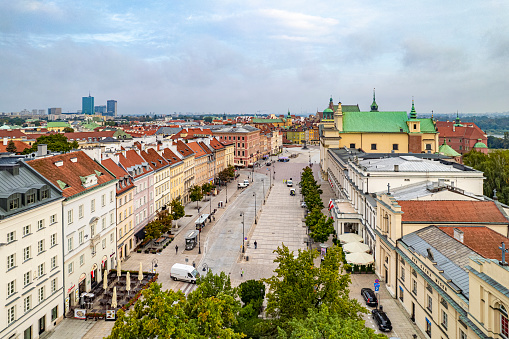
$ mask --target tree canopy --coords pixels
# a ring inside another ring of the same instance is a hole
[[[6,151],[8,152],[15,153],[17,152],[17,148],[13,140],[9,140],[8,145],[7,143]]]
[[[66,153],[79,148],[77,141],[69,142],[66,136],[57,132],[56,134],[52,134],[44,135],[40,136],[32,146],[31,148],[28,148],[23,151],[22,154],[28,154],[36,152],[39,144],[46,144],[49,151]]]
[[[191,201],[196,202],[197,202],[197,209],[198,207],[198,202],[202,200],[203,198],[203,194],[201,186],[195,185],[191,187],[190,186],[189,191],[190,195],[189,196]]]
[[[183,217],[185,216],[185,210],[183,205],[180,199],[180,197],[173,199],[170,204],[171,210],[171,214],[173,218],[173,220],[178,220]]]

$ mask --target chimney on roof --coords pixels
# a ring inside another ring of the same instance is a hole
[[[394,172],[399,172],[399,166],[400,165],[396,164],[394,166]]]
[[[37,156],[44,156],[48,153],[47,150],[47,145],[45,144],[38,144],[37,151]]]
[[[464,232],[457,228],[454,228],[454,238],[462,243],[463,243],[464,239]]]

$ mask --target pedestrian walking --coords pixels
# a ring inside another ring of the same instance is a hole
[[[175,245],[176,254],[178,254],[178,245]]]
[[[257,248],[257,243],[255,239],[254,244],[256,250]]]
[[[244,271],[242,267],[241,272],[241,277],[243,277]]]

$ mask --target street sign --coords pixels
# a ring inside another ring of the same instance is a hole
[[[247,240],[249,238],[245,237],[244,240]]]
[[[380,285],[379,284],[375,286],[375,292],[378,292],[379,290]]]
[[[375,279],[375,283],[379,283],[379,280],[377,279]]]

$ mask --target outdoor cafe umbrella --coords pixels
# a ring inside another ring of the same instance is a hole
[[[108,286],[107,274],[107,270],[105,268],[104,272],[103,285],[103,289],[106,290],[107,290]]]
[[[140,261],[140,266],[138,275],[138,279],[140,282],[144,279],[143,278],[142,263]]]
[[[116,287],[113,288],[113,292],[111,306],[113,309],[117,308],[117,292]]]
[[[358,252],[356,253],[350,253],[345,255],[345,260],[346,258],[347,263],[351,264],[362,265],[366,265],[374,263],[374,259],[372,255],[364,252]]]
[[[342,243],[359,242],[363,242],[363,238],[360,236],[354,233],[346,233],[338,236],[338,240]]]
[[[130,274],[131,273],[127,272],[126,281],[126,290],[128,293],[128,295],[131,288],[130,284],[131,284],[130,278]]]
[[[121,272],[121,262],[119,259],[117,262],[117,275],[118,279],[120,277],[122,273]]]
[[[367,252],[370,250],[369,246],[363,243],[359,242],[351,242],[344,245],[343,246],[343,250],[348,253]]]

